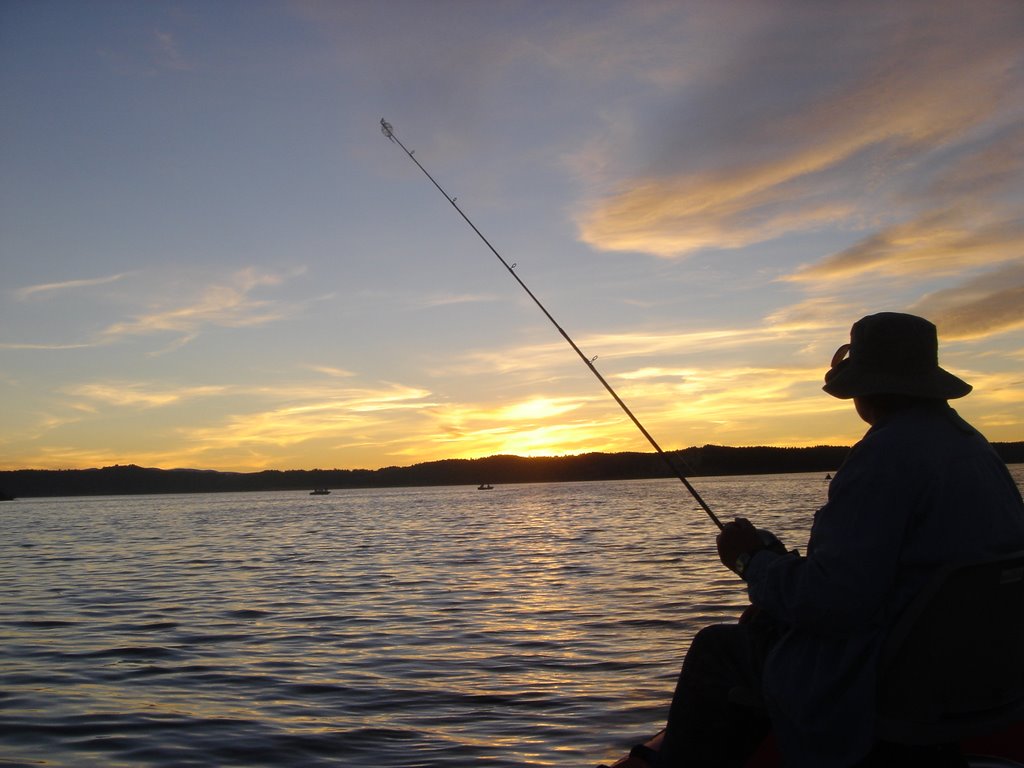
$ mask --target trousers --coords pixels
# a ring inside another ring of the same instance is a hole
[[[761,682],[764,662],[780,635],[779,627],[766,614],[755,614],[737,624],[711,625],[701,630],[695,637],[685,657],[670,707],[665,734],[655,768],[741,768],[771,729],[771,722],[761,703]]]
[[[712,625],[701,630],[695,637],[684,659],[670,708],[664,738],[653,768],[742,768],[771,730],[771,721],[763,704],[761,682],[765,660],[781,635],[782,629],[766,614],[751,611],[737,624]],[[878,743],[868,757],[852,761],[853,768],[968,768],[957,745],[912,746]]]

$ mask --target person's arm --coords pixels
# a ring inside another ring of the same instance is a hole
[[[878,619],[893,585],[905,528],[912,505],[907,479],[897,476],[896,462],[884,460],[885,453],[862,443],[852,454],[830,487],[829,501],[816,515],[807,556],[781,555],[771,551],[759,551],[750,558],[744,573],[752,603],[790,626],[812,628],[818,631],[842,633],[853,627],[866,625]]]

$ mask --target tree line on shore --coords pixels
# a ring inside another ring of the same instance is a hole
[[[392,466],[374,470],[356,469],[269,470],[247,473],[186,469],[162,469],[123,465],[94,469],[52,470],[26,469],[0,472],[0,498],[15,497],[268,491],[457,485],[499,484],[664,478],[675,476],[656,453],[627,452],[623,453],[595,453],[555,457],[527,457],[499,455],[475,459],[449,459],[400,467]],[[803,448],[758,447],[731,447],[708,445],[665,453],[683,475],[690,477],[836,471],[851,448],[839,446],[819,446]],[[1024,463],[1024,442],[993,444],[1006,463]]]

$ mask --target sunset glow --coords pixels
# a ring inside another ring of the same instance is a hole
[[[0,172],[0,468],[74,468],[127,464],[236,470],[382,467],[449,458],[652,450],[643,437],[487,248],[377,125],[383,115],[562,325],[666,450],[706,444],[799,446],[854,443],[865,429],[850,406],[820,391],[824,369],[856,318],[885,309],[923,314],[939,327],[941,363],[976,387],[956,408],[995,441],[1024,441],[1024,6],[1014,0],[885,3],[605,2],[511,3],[323,1],[244,3],[7,3],[0,11],[0,91],[5,105]]]

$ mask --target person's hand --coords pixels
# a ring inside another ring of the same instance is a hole
[[[777,536],[769,530],[763,529],[757,529],[758,534],[761,539],[764,548],[781,555],[787,554],[786,547]]]
[[[744,518],[737,518],[734,522],[726,523],[716,539],[719,556],[723,564],[732,571],[737,572],[737,558],[744,553],[751,554],[764,548],[765,545],[760,534],[750,521]]]

